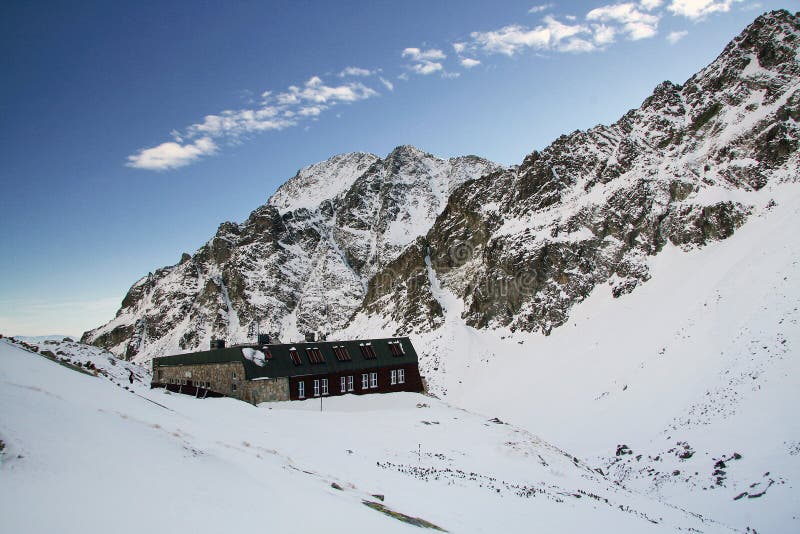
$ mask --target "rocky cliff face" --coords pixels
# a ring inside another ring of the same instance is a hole
[[[294,339],[305,331],[332,332],[344,327],[362,304],[368,281],[401,253],[409,243],[426,233],[446,204],[451,190],[465,182],[500,168],[492,162],[471,156],[443,160],[409,146],[400,146],[383,159],[364,153],[343,154],[303,169],[284,184],[266,204],[254,210],[244,223],[222,223],[215,236],[193,255],[185,254],[177,265],[160,269],[136,282],[125,297],[114,320],[84,335],[83,340],[105,347],[122,356],[143,361],[154,356],[206,348],[211,338],[224,338],[231,342],[253,340],[258,330],[273,333],[277,338]]]
[[[370,281],[363,313],[386,328],[421,332],[437,327],[443,320],[442,308],[431,290],[430,279],[435,277],[465,304],[461,318],[472,327],[549,332],[566,321],[571,307],[603,284],[616,297],[631,291],[649,278],[647,259],[669,244],[687,248],[728,237],[746,220],[750,209],[747,194],[772,181],[797,180],[800,100],[800,17],[784,11],[761,16],[730,44],[716,60],[681,86],[664,81],[643,104],[610,126],[600,126],[562,136],[544,150],[530,154],[518,167],[496,171],[457,188],[431,230]]]
[[[302,170],[242,224],[227,223],[193,256],[185,255],[178,265],[158,270],[134,284],[113,321],[84,335],[84,340],[136,359],[205,347],[212,336],[235,340],[252,339],[257,328],[291,339],[308,330],[336,332],[354,324],[405,333],[431,331],[445,320],[438,289],[450,291],[463,305],[461,320],[474,327],[548,332],[567,321],[571,307],[602,285],[616,297],[629,292],[648,279],[648,258],[667,246],[694,247],[730,236],[746,220],[751,208],[747,193],[779,180],[797,180],[800,137],[800,17],[781,10],[761,16],[730,44],[714,62],[680,86],[664,81],[644,103],[615,123],[565,135],[540,152],[533,152],[517,167],[506,169],[474,156],[442,160],[405,145],[382,159],[370,154],[345,154]]]

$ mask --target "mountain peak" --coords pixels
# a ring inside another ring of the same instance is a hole
[[[386,160],[395,157],[406,157],[417,158],[426,156],[430,156],[430,154],[414,146],[409,144],[405,144],[396,147],[388,154]]]
[[[356,179],[361,175],[374,163],[379,160],[378,156],[364,152],[351,152],[337,155],[324,161],[307,166],[299,170],[296,175],[280,186],[273,196],[269,199],[268,204],[277,208],[281,211],[289,211],[302,208],[314,209],[322,202],[333,198],[350,188]]]
[[[727,45],[720,55],[705,71],[713,70],[722,63],[728,64],[735,70],[747,67],[754,55],[761,68],[777,71],[790,71],[797,74],[797,49],[800,44],[800,13],[793,14],[786,10],[777,10],[762,14],[758,17]]]

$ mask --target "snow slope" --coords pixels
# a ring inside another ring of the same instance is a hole
[[[206,532],[237,530],[283,532],[323,530],[330,532],[418,532],[417,527],[363,505],[363,500],[433,524],[450,532],[610,531],[621,532],[671,531],[693,528],[709,532],[727,531],[724,526],[619,488],[570,456],[521,429],[461,410],[422,395],[406,394],[337,397],[325,400],[322,413],[316,401],[253,406],[230,399],[198,399],[138,387],[128,392],[105,381],[73,371],[2,340],[0,346],[0,438],[4,443],[0,458],[0,526],[4,532],[128,532],[184,530]]]
[[[460,317],[464,305],[451,293],[432,283],[446,315],[443,328],[411,338],[424,352],[422,368],[433,391],[457,406],[495,415],[533,431],[608,472],[615,480],[678,506],[689,507],[742,529],[750,526],[765,532],[796,532],[800,527],[800,421],[794,412],[800,403],[800,283],[800,236],[796,231],[800,213],[800,185],[787,183],[744,194],[747,203],[756,206],[749,222],[728,240],[685,252],[674,246],[647,260],[653,278],[634,292],[614,299],[609,286],[597,287],[588,299],[574,308],[570,321],[547,336],[504,330],[487,331],[469,328]],[[626,445],[634,454],[616,454],[619,445]]]

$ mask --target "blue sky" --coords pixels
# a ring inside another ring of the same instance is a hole
[[[0,333],[27,335],[61,333],[76,335],[111,318],[130,284],[151,270],[177,262],[182,251],[195,252],[225,220],[241,221],[301,167],[343,152],[366,151],[383,156],[397,145],[412,144],[442,157],[474,153],[505,164],[516,164],[563,133],[613,121],[645,98],[665,78],[680,83],[717,56],[724,46],[763,10],[798,7],[795,2],[716,0],[641,0],[637,2],[437,1],[292,1],[258,2],[6,2],[0,8],[1,82],[0,161],[2,182],[0,280]]]

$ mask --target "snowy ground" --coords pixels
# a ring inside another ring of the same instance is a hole
[[[185,530],[205,532],[226,530],[400,532],[418,532],[418,527],[364,505],[363,501],[380,504],[395,512],[423,520],[451,532],[585,532],[591,530],[623,532],[666,531],[694,528],[709,532],[727,531],[725,527],[617,487],[574,458],[521,429],[455,408],[431,398],[413,393],[325,399],[322,412],[317,401],[252,406],[232,399],[200,399],[150,390],[138,381],[128,391],[105,379],[76,371],[2,340],[0,346],[0,438],[4,443],[0,459],[0,526],[3,532],[127,532]]]
[[[437,297],[448,312],[445,328],[413,340],[425,353],[422,366],[433,390],[450,403],[474,411],[496,415],[570,451],[625,485],[681,507],[689,507],[741,529],[754,526],[759,532],[800,532],[800,420],[795,412],[800,402],[800,234],[796,231],[800,213],[800,185],[784,184],[756,193],[736,193],[755,207],[751,218],[732,238],[689,252],[670,247],[650,260],[652,279],[628,295],[613,299],[608,288],[600,288],[571,312],[571,321],[548,336],[476,331],[460,321],[460,302],[443,289]]]

